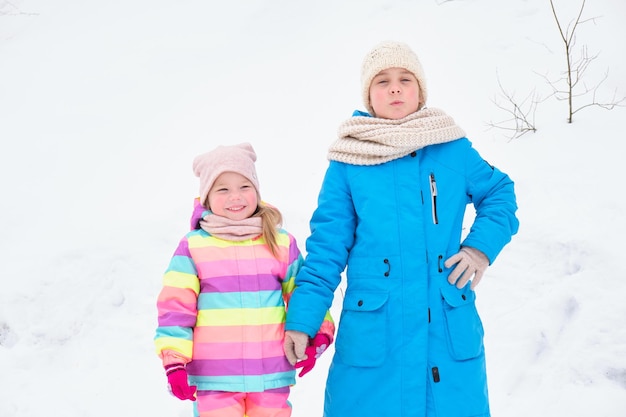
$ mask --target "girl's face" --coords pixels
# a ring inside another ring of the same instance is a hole
[[[374,110],[376,117],[388,119],[401,119],[417,111],[420,103],[420,93],[419,84],[415,76],[408,70],[401,68],[389,68],[378,73],[373,79],[369,90],[371,106]]]
[[[257,211],[258,200],[257,191],[254,186],[247,178],[240,174],[233,172],[224,172],[218,176],[209,192],[207,197],[210,209],[214,214],[225,217],[232,220],[242,220],[250,217]]]

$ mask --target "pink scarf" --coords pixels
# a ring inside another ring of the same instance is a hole
[[[261,217],[254,216],[243,220],[232,220],[225,217],[209,213],[200,222],[200,227],[208,233],[221,239],[233,241],[242,241],[254,238],[262,234],[262,221]]]

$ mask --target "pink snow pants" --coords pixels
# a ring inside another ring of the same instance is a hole
[[[284,388],[273,389],[262,392],[245,393],[239,392],[205,391],[197,391],[197,399],[194,403],[194,417],[290,417],[292,410],[291,404],[289,403],[288,398],[290,391],[290,387],[282,387]]]

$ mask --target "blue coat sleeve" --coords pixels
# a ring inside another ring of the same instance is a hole
[[[492,263],[506,244],[510,242],[511,238],[518,230],[519,222],[516,216],[517,205],[513,182],[508,175],[486,162],[475,149],[470,147],[466,159],[467,191],[476,211],[476,216],[468,234],[461,245],[477,248],[482,251]]]
[[[326,172],[318,199],[318,205],[312,217],[310,224],[311,233],[306,242],[307,253],[303,266],[296,277],[296,288],[291,296],[290,305],[287,315],[286,330],[298,330],[314,336],[320,327],[326,313],[330,309],[335,291],[341,281],[341,275],[346,266],[349,251],[353,244],[356,225],[356,216],[346,176],[345,164],[335,162],[331,162]]]

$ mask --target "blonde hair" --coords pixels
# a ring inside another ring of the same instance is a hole
[[[254,215],[261,217],[262,223],[262,232],[270,251],[275,258],[278,258],[278,230],[282,225],[283,218],[281,213],[278,209],[259,200],[259,203],[257,211]]]

